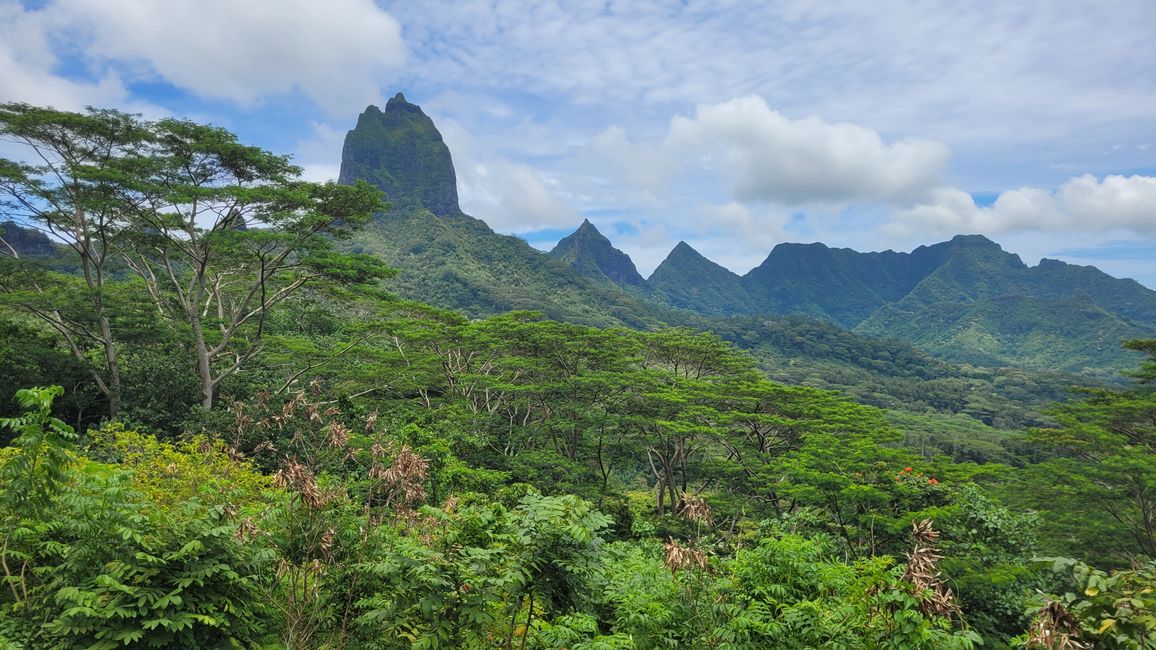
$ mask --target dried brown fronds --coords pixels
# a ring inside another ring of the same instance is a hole
[[[371,433],[375,431],[379,417],[378,413],[374,411],[367,416],[365,422],[365,427],[366,431]]]
[[[1079,640],[1080,634],[1079,624],[1076,618],[1059,603],[1048,599],[1046,606],[1037,613],[1029,628],[1026,648],[1043,648],[1049,650],[1086,650],[1092,648],[1092,645]]]
[[[234,537],[240,542],[245,543],[256,537],[259,531],[257,525],[253,522],[251,518],[247,517],[239,522]]]
[[[687,520],[709,527],[713,525],[713,514],[711,508],[701,496],[693,495],[689,495],[684,492],[682,495],[682,506],[678,513],[682,517]]]
[[[311,470],[295,458],[288,458],[285,466],[276,473],[273,478],[274,485],[283,489],[292,489],[298,493],[303,503],[312,510],[324,505],[327,500],[328,495],[321,492]]]
[[[340,422],[332,422],[328,427],[329,434],[328,439],[330,445],[334,448],[340,448],[345,446],[349,442],[351,430]]]
[[[681,546],[674,540],[668,537],[668,541],[664,546],[664,563],[667,569],[673,573],[683,570],[696,568],[703,571],[707,570],[708,560],[706,553],[700,550]]]
[[[320,541],[319,548],[322,554],[327,558],[329,557],[335,542],[336,534],[335,529],[331,527],[326,530]]]
[[[456,510],[459,504],[459,499],[455,496],[451,496],[446,499],[441,509],[447,514],[453,514]]]
[[[403,445],[394,457],[391,465],[380,474],[389,496],[389,502],[398,509],[409,508],[425,499],[424,482],[428,476],[429,461],[415,452],[407,445]]]
[[[934,547],[940,534],[934,530],[930,518],[922,521],[912,521],[912,536],[916,542],[911,552],[906,554],[907,566],[903,579],[915,586],[920,602],[920,610],[927,615],[951,616],[960,614],[960,608],[951,590],[944,585],[938,564],[944,557],[937,553]]]
[[[912,536],[917,544],[930,545],[937,543],[939,537],[939,533],[933,529],[931,519],[926,519],[920,522],[912,521]]]
[[[379,442],[374,442],[370,449],[372,458],[376,460],[384,456],[387,452],[387,448]]]

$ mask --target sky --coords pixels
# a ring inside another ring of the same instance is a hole
[[[562,2],[554,0],[425,1],[397,0],[0,0],[0,99],[73,110],[111,107],[152,117],[177,116],[227,127],[244,142],[291,155],[310,180],[336,179],[343,139],[361,111],[401,92],[433,118],[454,157],[462,208],[500,232],[517,234],[544,251],[588,218],[647,275],[680,240],[740,275],[759,264],[778,242],[820,242],[840,248],[907,251],[961,234],[984,234],[1032,265],[1044,257],[1085,264],[1156,287],[1156,2],[1149,0],[1013,0],[997,3],[950,0],[835,0]]]

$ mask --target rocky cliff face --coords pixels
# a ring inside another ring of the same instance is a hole
[[[49,257],[55,255],[57,251],[56,247],[48,237],[40,231],[20,226],[11,220],[0,223],[0,240],[4,240],[0,245],[0,254],[10,253],[9,247],[22,257]]]
[[[360,115],[356,127],[347,133],[343,149],[339,182],[349,184],[362,179],[384,191],[387,199],[396,207],[424,207],[437,216],[448,217],[460,215],[455,174],[450,153],[435,125],[419,106],[408,102],[403,94],[399,93],[388,101],[384,111],[371,105]]]
[[[644,280],[627,254],[613,247],[610,241],[597,230],[588,220],[584,220],[583,224],[573,233],[559,241],[548,255],[569,265],[581,274],[594,279],[607,279],[616,284],[638,286],[643,284]]]

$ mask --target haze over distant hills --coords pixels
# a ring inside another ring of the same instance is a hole
[[[545,255],[516,237],[500,235],[459,209],[451,155],[433,121],[399,92],[382,110],[370,105],[347,135],[342,158],[340,181],[366,180],[385,191],[394,208],[373,222],[354,244],[361,250],[378,254],[402,270],[397,289],[404,295],[477,316],[514,309],[537,309],[554,318],[594,324],[642,326],[685,321],[689,313],[707,316],[798,314],[825,320],[862,334],[900,339],[949,360],[984,365],[1005,365],[1074,371],[1132,365],[1131,357],[1119,348],[1120,340],[1156,336],[1156,293],[1131,280],[1116,279],[1096,269],[1052,260],[1030,267],[982,235],[964,235],[910,252],[860,252],[813,243],[776,245],[762,264],[741,277],[704,257],[681,241],[647,279],[642,277],[629,257],[586,221]]]

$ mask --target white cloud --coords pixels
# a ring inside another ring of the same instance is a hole
[[[564,227],[573,225],[580,220],[578,213],[557,197],[556,180],[541,177],[538,172],[528,166],[496,160],[488,163],[459,167],[457,172],[460,202],[465,213],[479,216],[495,229],[516,232],[530,231],[550,227]]]
[[[1134,125],[1148,124],[1156,88],[1147,63],[1156,59],[1156,42],[1147,26],[1156,22],[1156,5],[1142,1],[1015,3],[978,4],[936,0],[916,3],[893,0],[871,2],[787,0],[772,2],[655,3],[635,2],[582,3],[547,0],[461,0],[450,12],[437,3],[384,0],[404,24],[414,51],[413,77],[463,88],[513,89],[587,108],[641,113],[649,107],[682,106],[744,95],[760,95],[788,114],[813,114],[864,124],[883,133],[913,133],[948,141],[991,142],[992,138],[1041,143],[1079,135],[1085,127],[1127,120]]]
[[[581,221],[576,210],[563,198],[568,194],[557,179],[527,165],[512,162],[499,155],[491,148],[482,144],[455,120],[434,118],[451,154],[457,179],[459,202],[464,212],[483,219],[494,229],[509,232],[522,232],[551,227],[564,227],[574,225]]]
[[[293,163],[302,167],[304,179],[317,182],[336,181],[339,175],[340,167],[339,162],[346,131],[324,123],[312,122],[310,126],[312,130],[312,138],[297,140]]]
[[[492,227],[519,230],[532,230],[541,228],[569,226],[578,220],[578,213],[558,198],[550,180],[541,178],[536,171],[521,164],[491,163],[474,169],[478,172],[470,176],[470,188],[480,205],[479,214],[492,215],[488,221]]]
[[[770,108],[762,98],[749,97],[699,107],[694,117],[674,117],[665,145],[670,150],[697,156],[725,175],[735,198],[741,201],[765,201],[789,205],[813,203],[841,203],[850,201],[893,202],[909,201],[937,185],[950,155],[945,144],[909,138],[887,144],[873,130],[847,123],[828,123],[816,117],[793,120]]]
[[[592,154],[597,157],[597,161],[589,161],[596,165],[600,162],[609,164],[615,178],[637,186],[642,192],[653,192],[662,190],[676,170],[674,159],[653,147],[641,146],[630,141],[625,130],[617,126],[611,126],[595,136],[589,145]]]
[[[890,228],[897,234],[918,231],[937,233],[1070,232],[1103,233],[1119,230],[1128,231],[1144,236],[1156,236],[1156,177],[1110,175],[1100,180],[1090,174],[1070,179],[1055,191],[1032,187],[1026,187],[1002,192],[990,206],[983,207],[976,204],[970,194],[954,188],[942,188],[936,191],[932,201],[900,212]]]
[[[791,119],[770,108],[762,98],[748,97],[698,107],[693,117],[675,116],[663,141],[633,143],[621,127],[610,127],[593,138],[588,148],[612,167],[617,177],[648,192],[659,192],[669,185],[703,185],[708,179],[723,185],[731,203],[765,202],[786,206],[815,205],[842,205],[850,202],[911,203],[941,184],[941,178],[949,157],[949,149],[941,143],[907,138],[888,144],[873,130],[849,123],[828,123],[819,118]]]
[[[32,104],[53,106],[63,110],[78,110],[87,105],[108,105],[121,103],[127,98],[128,93],[118,74],[108,71],[94,80],[76,81],[56,75],[54,70],[60,63],[49,35],[60,28],[54,17],[46,13],[26,11],[18,2],[0,2],[0,71],[0,98],[4,101],[20,101]]]
[[[332,0],[322,3],[309,0],[165,0],[56,0],[37,12],[24,12],[25,17],[37,17],[57,38],[66,36],[84,63],[105,76],[133,81],[161,79],[206,98],[227,100],[248,106],[270,96],[299,91],[322,107],[337,113],[378,98],[376,76],[402,64],[405,54],[399,23],[369,0]]]

